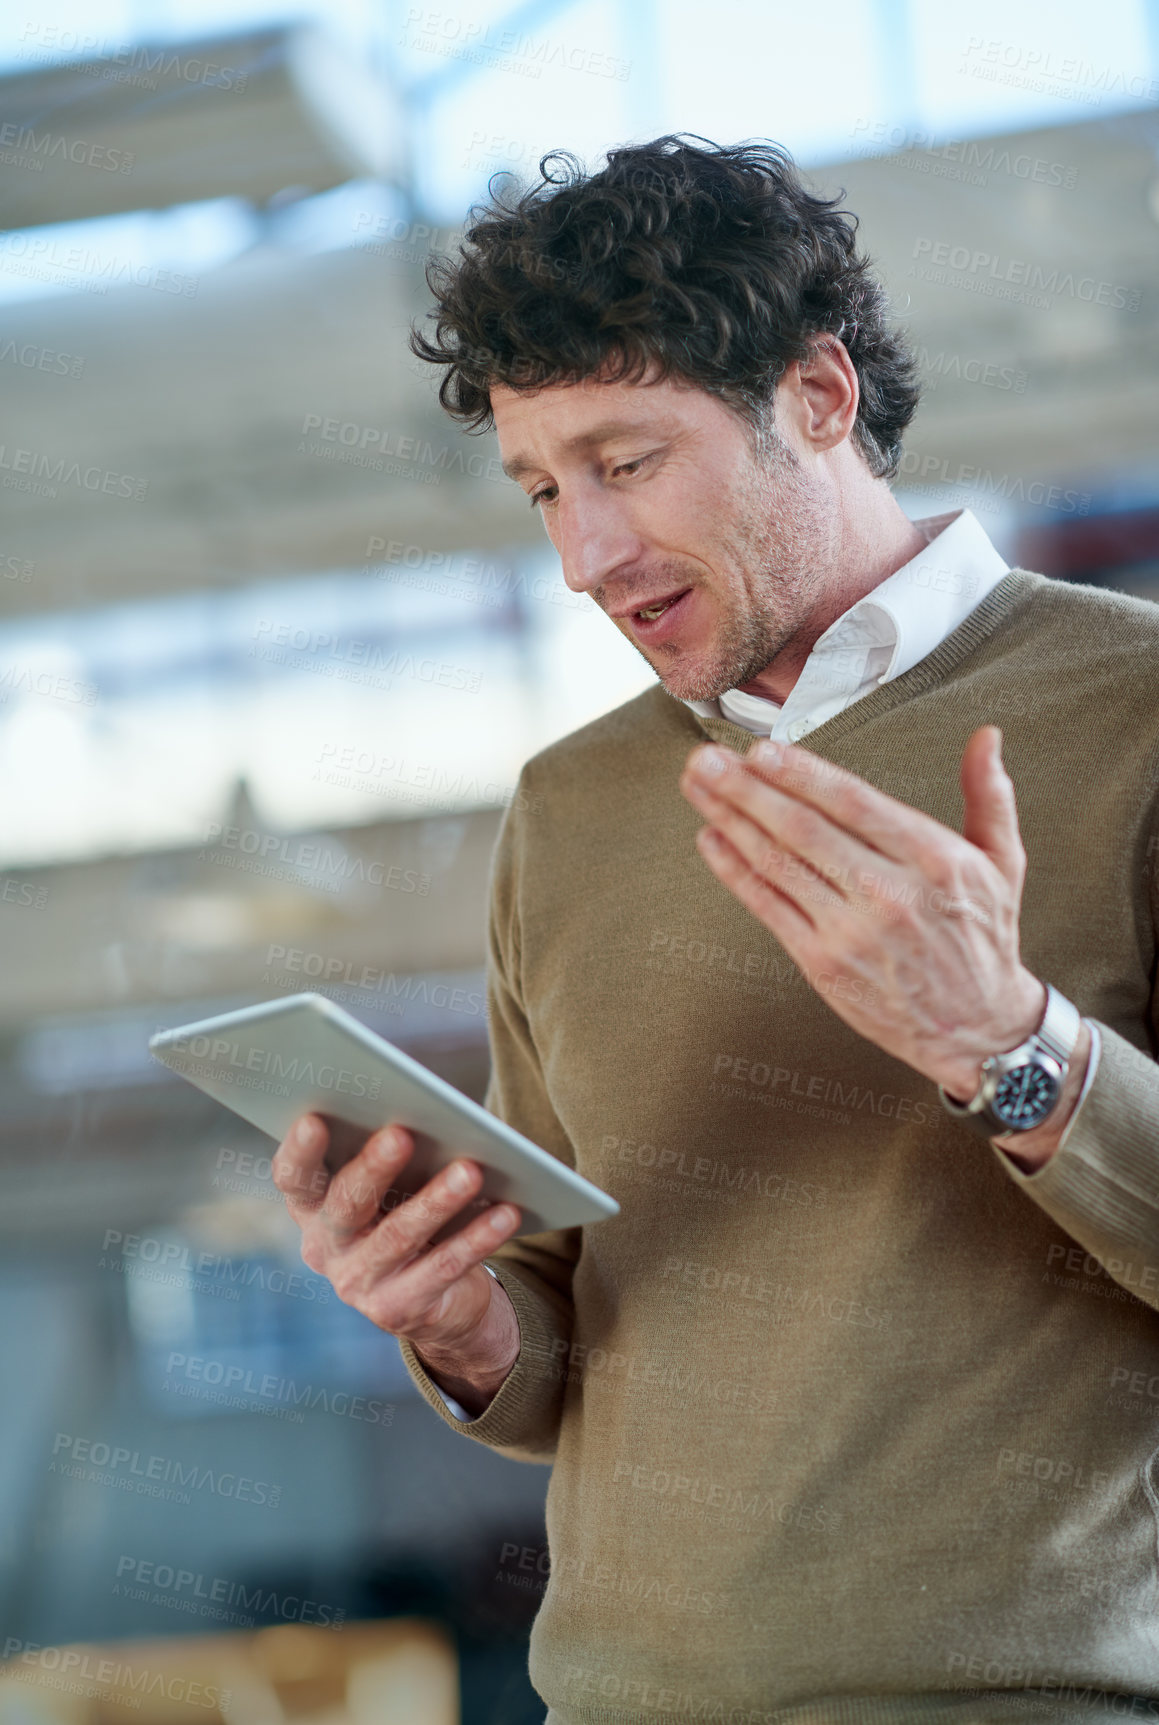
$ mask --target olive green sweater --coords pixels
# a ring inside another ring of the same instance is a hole
[[[930,656],[811,732],[807,747],[960,831],[959,763],[969,734],[986,721],[1001,724],[1029,862],[1022,918],[1022,959],[1100,1026],[1099,1068],[1057,1154],[1032,1177],[943,1113],[933,1084],[847,1027],[825,1002],[841,975],[805,978],[778,943],[710,873],[693,844],[701,819],[676,784],[689,750],[707,735],[745,753],[754,737],[724,719],[700,718],[658,685],[533,757],[502,825],[493,859],[489,958],[490,1110],[613,1194],[623,1209],[612,1222],[509,1242],[490,1260],[519,1315],[521,1353],[506,1383],[477,1421],[455,1419],[405,1344],[406,1362],[433,1408],[457,1430],[514,1458],[554,1463],[547,1504],[551,1576],[531,1636],[530,1673],[555,1725],[720,1722],[1159,1718],[1159,1092],[1156,933],[1159,922],[1159,606],[1014,569]]]

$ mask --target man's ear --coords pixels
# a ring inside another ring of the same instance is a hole
[[[778,394],[785,391],[784,408],[791,417],[801,440],[817,454],[832,449],[850,436],[857,414],[860,396],[857,373],[843,342],[835,336],[820,334],[809,337],[809,352],[806,358],[789,366],[778,387]]]

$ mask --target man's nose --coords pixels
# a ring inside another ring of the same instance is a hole
[[[560,557],[565,584],[574,592],[585,593],[600,586],[618,569],[639,560],[645,546],[618,500],[597,494],[561,501],[556,514],[556,547]]]

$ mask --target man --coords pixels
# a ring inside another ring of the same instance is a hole
[[[717,149],[670,138],[618,152],[591,178],[572,167],[474,221],[461,260],[434,271],[438,328],[417,350],[446,368],[440,398],[467,424],[495,422],[505,466],[541,513],[571,589],[591,595],[658,674],[656,686],[529,760],[494,851],[489,943],[490,1109],[619,1199],[621,1215],[589,1229],[514,1239],[511,1207],[495,1206],[438,1249],[426,1243],[479,1190],[481,1171],[463,1162],[384,1215],[409,1136],[385,1129],[331,1182],[316,1118],[279,1148],[276,1174],[303,1229],[303,1258],[401,1343],[419,1387],[448,1424],[514,1458],[555,1462],[547,1501],[551,1578],[531,1639],[531,1675],[555,1725],[681,1720],[846,1722],[1159,1717],[1159,1003],[1156,990],[1159,611],[1148,603],[1006,567],[969,513],[911,524],[888,490],[916,398],[911,365],[843,212],[805,193],[789,159],[772,147]]]

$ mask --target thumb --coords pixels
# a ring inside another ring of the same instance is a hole
[[[1020,888],[1026,868],[1026,854],[1020,837],[1014,788],[1002,762],[1002,732],[997,726],[987,725],[974,732],[967,743],[961,766],[961,785],[965,804],[963,836],[986,853],[998,869],[1016,888]]]

